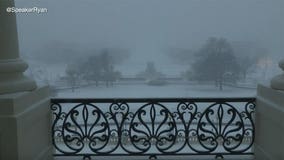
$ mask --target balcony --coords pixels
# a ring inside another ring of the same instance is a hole
[[[142,98],[80,99],[76,98],[68,99],[50,98],[49,86],[37,86],[34,80],[27,77],[23,74],[29,66],[19,57],[19,49],[17,31],[16,14],[5,12],[14,6],[14,0],[1,0],[0,5],[0,110],[0,160],[49,160],[108,159],[112,158],[125,160],[130,159],[229,159],[284,160],[283,148],[284,144],[284,73],[272,79],[270,85],[258,85],[256,98],[214,98]],[[278,64],[284,72],[284,59]],[[28,37],[32,37],[38,33],[33,32]],[[77,21],[73,16],[72,20]],[[79,12],[74,12],[76,16]]]
[[[129,99],[121,98],[119,99],[51,99],[51,109],[53,114],[52,135],[52,140],[55,151],[54,156],[58,159],[80,157],[83,159],[96,159],[93,157],[101,157],[103,158],[111,156],[118,157],[124,156],[123,159],[140,157],[143,159],[186,159],[190,158],[201,159],[240,159],[252,159],[254,154],[253,148],[255,129],[254,118],[256,98],[157,98]]]

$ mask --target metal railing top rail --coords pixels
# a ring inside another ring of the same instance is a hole
[[[174,98],[170,97],[168,98],[51,98],[51,102],[54,103],[90,103],[94,102],[99,103],[107,103],[114,102],[118,103],[121,102],[136,103],[155,102],[241,102],[248,101],[246,102],[252,101],[256,101],[256,98],[254,97],[237,97],[219,98],[217,97],[213,98],[209,97],[185,98]]]

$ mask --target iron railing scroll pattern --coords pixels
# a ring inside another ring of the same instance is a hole
[[[174,98],[154,99],[51,99],[51,109],[53,114],[52,139],[55,150],[55,156],[81,156],[85,159],[91,159],[92,156],[149,156],[150,159],[155,159],[159,156],[171,155],[175,156],[186,155],[211,155],[216,158],[230,155],[253,155],[253,148],[255,129],[254,120],[255,102],[255,98]]]

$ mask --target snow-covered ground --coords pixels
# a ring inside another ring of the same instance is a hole
[[[58,91],[57,97],[64,98],[147,98],[157,98],[178,97],[176,98],[183,97],[189,98],[196,97],[253,97],[257,94],[255,89],[238,88],[226,86],[225,85],[223,91],[221,91],[213,85],[186,85],[188,84],[180,85],[175,85],[155,86],[151,86],[144,84],[136,84],[134,85],[115,85],[111,87],[107,87],[103,85],[97,87],[92,85],[87,87],[77,88],[73,93],[71,89],[62,90]]]

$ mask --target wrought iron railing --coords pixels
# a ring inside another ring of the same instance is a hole
[[[255,127],[254,122],[255,98],[167,98],[165,99],[157,98],[149,99],[51,99],[51,109],[53,113],[52,139],[55,150],[55,156],[81,156],[85,159],[89,159],[93,156],[149,156],[149,159],[155,159],[159,156],[172,155],[176,156],[185,155],[208,155],[217,158],[222,158],[227,155],[231,156],[236,155],[253,155],[253,148]]]

